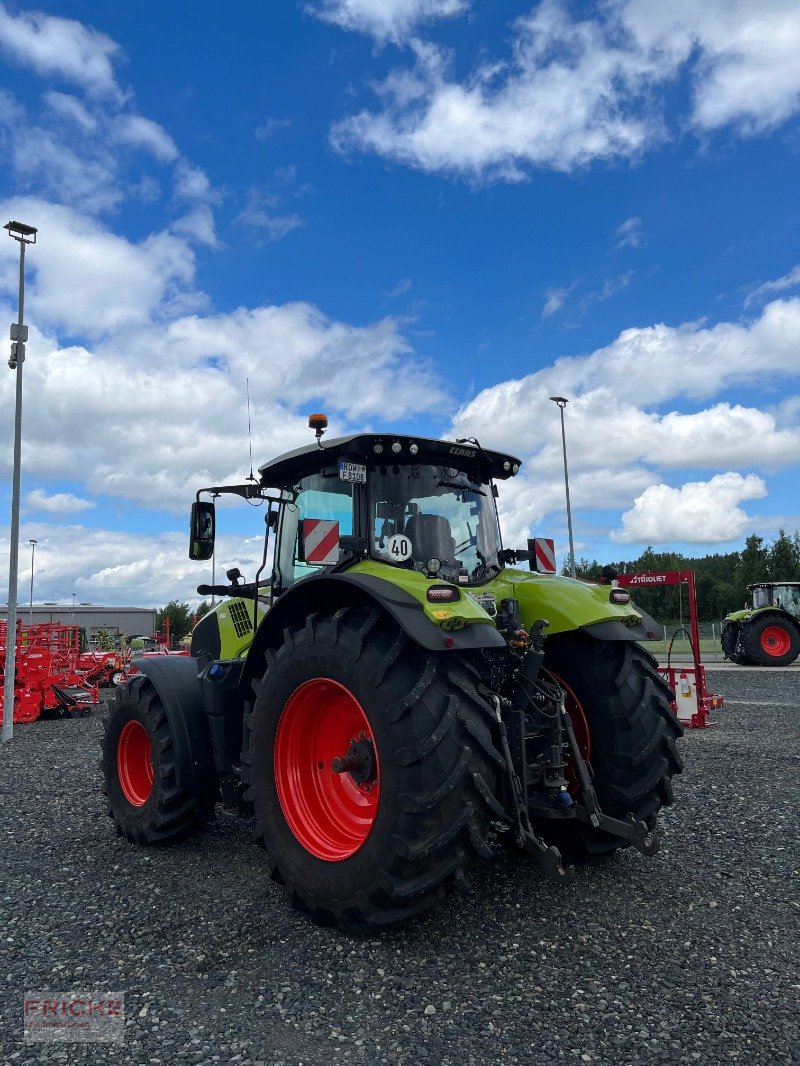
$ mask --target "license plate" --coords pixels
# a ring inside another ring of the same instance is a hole
[[[362,484],[366,484],[366,466],[340,460],[339,463],[339,481]]]

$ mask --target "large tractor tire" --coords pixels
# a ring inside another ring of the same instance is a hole
[[[179,788],[176,781],[176,753],[168,719],[154,686],[144,675],[137,675],[127,684],[118,687],[104,723],[101,766],[104,776],[103,791],[107,798],[109,816],[114,820],[119,834],[136,844],[166,844],[199,832],[212,817],[219,790],[213,789],[203,793],[189,793]]]
[[[774,666],[788,665],[795,660],[800,652],[800,636],[795,625],[776,614],[768,614],[751,618],[744,628],[744,642],[746,651],[750,660],[757,665]]]
[[[246,751],[242,754],[246,801],[253,803],[257,841],[264,847],[272,878],[286,887],[293,905],[324,925],[334,923],[351,932],[397,926],[433,906],[465,882],[465,871],[472,860],[492,855],[487,842],[490,819],[503,816],[494,794],[503,759],[492,743],[492,707],[479,695],[477,670],[458,653],[430,653],[417,646],[380,609],[360,608],[309,617],[304,627],[286,630],[283,645],[268,654],[264,676],[254,684],[255,704],[245,721]]]
[[[658,810],[673,803],[672,776],[681,772],[683,764],[675,744],[684,731],[670,708],[672,693],[656,669],[656,660],[636,643],[596,640],[578,632],[547,638],[544,667],[566,692],[565,704],[571,718],[581,753],[591,767],[595,792],[604,814],[623,820],[630,813],[653,829]],[[628,844],[618,838],[575,821],[561,822],[543,819],[536,824],[547,841],[558,846],[566,860],[574,862],[589,857],[607,855]],[[577,778],[568,763],[567,774],[572,781],[571,792],[578,793]]]

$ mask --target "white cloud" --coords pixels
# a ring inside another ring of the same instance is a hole
[[[586,356],[561,357],[551,366],[526,377],[503,382],[484,390],[460,410],[455,419],[456,430],[472,428],[483,441],[500,445],[503,440],[518,440],[524,448],[540,440],[542,420],[547,425],[550,395],[561,394],[571,398],[596,394],[608,410],[619,404],[650,408],[685,397],[693,404],[718,394],[727,387],[770,381],[777,384],[781,377],[798,376],[797,337],[800,333],[800,298],[774,301],[765,307],[759,317],[748,323],[723,322],[709,327],[693,322],[674,327],[662,324],[624,330],[613,343]],[[566,415],[571,420],[576,406],[573,402]]]
[[[12,152],[14,167],[23,187],[34,188],[41,194],[49,195],[55,202],[66,201],[91,214],[114,210],[124,199],[124,192],[119,181],[117,161],[101,144],[96,145],[88,152],[74,149],[55,132],[35,126],[15,130]]]
[[[394,299],[407,294],[412,289],[412,282],[411,278],[407,277],[400,280],[387,294],[389,298]]]
[[[167,233],[155,233],[137,245],[114,234],[100,224],[68,208],[54,205],[41,200],[13,200],[3,206],[9,217],[18,217],[39,228],[41,236],[35,255],[30,257],[30,268],[36,275],[29,287],[29,304],[38,321],[71,337],[96,337],[149,322],[172,291],[191,285],[194,277],[194,257],[186,242]],[[0,243],[0,261],[13,258],[13,250]]]
[[[766,485],[760,477],[750,474],[745,477],[734,471],[713,476],[708,482],[689,482],[676,489],[663,483],[649,487],[634,502],[633,508],[622,515],[622,529],[610,534],[615,541],[628,543],[667,544],[678,541],[702,544],[723,543],[735,540],[743,534],[752,520],[739,506],[742,501],[761,498],[767,494]]]
[[[251,378],[254,455],[262,460],[309,440],[303,412],[318,404],[332,416],[331,434],[377,417],[391,421],[446,407],[450,402],[430,368],[414,354],[392,318],[359,327],[332,320],[307,303],[237,309],[227,314],[206,314],[193,284],[194,259],[187,242],[162,231],[135,245],[66,209],[34,201],[11,201],[0,209],[39,226],[43,236],[29,260],[28,305],[32,324],[26,365],[25,450],[26,475],[47,486],[70,481],[98,493],[169,510],[182,509],[200,485],[241,478],[248,462],[243,382]],[[0,278],[7,302],[0,302],[0,317],[12,318],[16,294],[14,248],[0,243]],[[0,416],[9,421],[13,407],[13,375],[0,376]],[[92,346],[63,347],[57,335],[91,338]],[[9,456],[3,455],[0,464],[8,468]]]
[[[631,217],[619,225],[614,235],[614,247],[618,249],[626,247],[640,248],[642,239],[642,219],[639,217]]]
[[[712,130],[733,123],[747,133],[758,132],[783,122],[800,108],[800,7],[794,0],[760,0],[756,5],[747,0],[675,0],[669,4],[654,3],[650,0],[624,0],[619,6],[622,23],[631,33],[638,47],[650,54],[660,54],[676,68],[698,57],[691,69],[694,95],[692,121],[698,129]]]
[[[69,515],[78,513],[82,511],[94,508],[96,505],[93,501],[81,498],[69,493],[59,493],[49,494],[41,489],[35,489],[25,495],[24,506],[29,511],[42,511],[55,514]]]
[[[524,179],[526,164],[568,171],[599,159],[610,160],[635,156],[660,136],[660,124],[649,117],[642,104],[637,114],[631,103],[641,101],[645,79],[656,78],[657,66],[645,56],[612,45],[603,26],[592,21],[572,22],[555,0],[545,0],[535,11],[516,22],[512,61],[507,64],[486,63],[462,84],[452,79],[446,55],[432,45],[415,44],[417,63],[413,71],[395,72],[382,84],[383,111],[364,111],[337,124],[332,131],[333,144],[343,150],[356,146],[430,171],[451,171],[478,178]]]
[[[749,292],[745,300],[745,306],[748,307],[766,297],[800,287],[800,264],[786,274],[776,279],[762,283]]]
[[[161,162],[173,162],[178,156],[178,151],[172,138],[159,124],[138,114],[123,114],[117,119],[113,127],[114,137],[117,143],[126,144],[146,150]]]
[[[196,205],[185,215],[176,220],[171,227],[174,232],[184,234],[199,243],[214,248],[220,247],[220,243],[216,235],[214,217],[210,207],[206,204],[201,203]]]
[[[294,230],[304,226],[304,221],[297,213],[281,214],[276,211],[279,202],[277,197],[263,194],[258,189],[249,189],[246,206],[237,218],[237,222],[251,228],[256,234],[270,242],[278,241]]]
[[[30,67],[42,75],[59,75],[94,94],[120,99],[123,95],[114,77],[113,62],[120,52],[119,46],[108,37],[74,20],[52,16],[39,12],[25,12],[16,17],[10,14],[4,4],[0,4],[0,47],[17,62]]]
[[[542,311],[542,319],[547,318],[558,312],[563,307],[570,292],[574,286],[568,287],[558,287],[548,288],[545,293],[545,302]]]
[[[800,452],[800,406],[788,399],[773,412],[722,401],[703,408],[699,402],[736,385],[788,382],[800,376],[795,337],[800,333],[800,300],[773,302],[751,323],[691,324],[624,331],[611,345],[585,356],[567,358],[524,378],[502,382],[484,390],[457,412],[451,430],[452,436],[476,435],[482,444],[513,452],[525,461],[521,474],[501,491],[501,511],[519,539],[546,515],[563,510],[563,476],[560,419],[549,396],[559,394],[569,397],[566,419],[572,501],[577,514],[626,506],[669,473],[690,470],[726,471],[735,468],[769,472],[794,465]],[[696,409],[687,413],[673,407],[686,396]]]
[[[292,126],[291,120],[271,117],[266,119],[264,123],[258,126],[255,131],[255,138],[259,141],[267,141],[282,129]]]
[[[545,0],[512,24],[511,57],[507,60],[484,59],[467,78],[455,78],[448,55],[428,42],[412,41],[417,63],[411,68],[394,70],[378,88],[382,106],[376,111],[365,110],[334,125],[330,136],[340,150],[364,149],[430,172],[451,172],[477,179],[522,180],[532,166],[568,171],[599,161],[633,159],[668,136],[669,118],[663,90],[682,75],[689,80],[694,95],[689,123],[699,132],[730,125],[747,135],[773,127],[800,111],[800,9],[795,0],[771,0],[755,5],[744,0],[711,0],[701,5],[689,0],[657,5],[650,0],[614,0],[598,6],[596,17],[572,18],[563,0]],[[358,29],[353,13],[341,23]],[[674,126],[686,125],[686,119],[678,116]]]
[[[175,194],[178,199],[186,201],[193,201],[216,202],[219,198],[219,194],[213,190],[208,177],[202,168],[193,165],[185,160],[181,160],[176,167],[174,176]]]
[[[204,598],[196,594],[197,584],[211,582],[211,563],[197,563],[188,559],[188,537],[182,528],[146,535],[72,524],[51,524],[23,521],[20,540],[24,546],[30,538],[36,539],[34,598],[37,604],[48,601],[71,605],[73,591],[77,600],[110,606],[161,606],[172,598],[195,605]],[[253,575],[260,564],[263,550],[263,509],[253,508],[251,533],[238,536],[230,531],[223,508],[218,511],[218,527],[216,573],[219,581],[227,568],[236,565],[246,574]],[[30,553],[21,553],[19,578],[21,587],[27,587],[30,581]],[[0,568],[8,569],[8,527],[0,529]]]
[[[98,126],[98,120],[87,108],[82,102],[72,95],[51,91],[44,94],[43,98],[45,103],[54,114],[62,118],[66,118],[73,123],[85,134],[91,134],[95,132]]]
[[[380,41],[387,40],[401,41],[408,37],[419,25],[443,18],[453,17],[463,13],[469,8],[469,0],[321,0],[307,9],[322,19],[335,24],[346,30],[353,30],[373,36]]]

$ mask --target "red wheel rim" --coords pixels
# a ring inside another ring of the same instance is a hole
[[[330,862],[344,861],[354,855],[366,842],[377,817],[380,793],[379,765],[371,725],[360,703],[346,687],[331,679],[320,678],[305,682],[290,697],[281,714],[275,738],[274,763],[277,793],[284,816],[293,834],[304,848],[317,858]],[[361,781],[352,772],[335,773],[332,768],[334,759],[345,757],[354,743],[371,746],[374,757],[374,770],[369,781]]]
[[[791,645],[791,641],[789,633],[781,626],[777,625],[773,625],[765,628],[761,633],[760,639],[762,649],[767,655],[778,657],[785,655],[789,652]]]
[[[119,781],[124,795],[130,804],[136,807],[141,807],[146,803],[152,791],[154,777],[152,763],[152,748],[149,735],[143,724],[136,720],[129,720],[120,733],[117,750],[117,768]]]
[[[591,754],[591,740],[588,722],[581,703],[569,685],[558,675],[550,671],[546,671],[560,686],[565,691],[565,707],[570,717],[578,747],[584,760],[589,762]],[[574,760],[570,752],[566,762],[565,775],[567,779],[570,793],[574,794],[579,790],[580,784],[574,766]]]

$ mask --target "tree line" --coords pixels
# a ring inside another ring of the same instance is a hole
[[[777,537],[769,545],[756,533],[748,537],[743,550],[698,557],[686,556],[676,552],[656,552],[650,545],[637,559],[616,561],[610,565],[623,574],[646,571],[691,570],[695,572],[699,621],[717,622],[730,612],[749,605],[751,598],[746,586],[763,581],[800,581],[800,531],[790,536],[781,528]],[[635,602],[659,620],[678,619],[678,592],[676,587],[666,591],[636,588]],[[601,579],[604,564],[582,558],[576,561],[576,576],[590,580]],[[562,573],[568,574],[570,569],[566,565]]]

